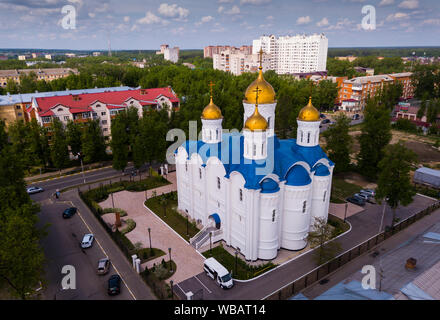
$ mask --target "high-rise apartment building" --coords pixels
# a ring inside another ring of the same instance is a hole
[[[226,72],[230,72],[235,75],[239,75],[245,72],[257,72],[259,65],[259,58],[258,54],[248,54],[236,48],[237,49],[229,49],[225,50],[213,55],[213,68],[217,70],[221,70]],[[271,59],[269,54],[263,54],[262,61],[263,72],[267,71],[270,67],[270,63]]]
[[[204,49],[204,58],[213,58],[214,54],[219,54],[223,51],[227,50],[231,50],[235,52],[239,51],[240,52],[244,54],[248,55],[252,54],[252,46],[250,46],[244,45],[238,48],[239,47],[229,46],[224,46],[218,45],[220,46],[206,46]]]
[[[322,71],[326,70],[328,47],[328,40],[326,36],[322,34],[315,34],[310,36],[302,35],[277,37],[273,35],[267,36],[263,36],[258,39],[253,41],[253,54],[255,54],[261,49],[266,53],[271,55],[270,69],[279,74],[304,73]]]

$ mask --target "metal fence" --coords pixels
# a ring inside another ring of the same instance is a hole
[[[319,281],[352,260],[367,252],[393,235],[404,229],[412,224],[440,207],[440,200],[425,209],[396,224],[392,229],[384,231],[374,236],[353,248],[343,253],[326,263],[316,268],[305,275],[291,282],[275,292],[264,298],[266,300],[284,300],[292,296],[297,294],[306,288]]]

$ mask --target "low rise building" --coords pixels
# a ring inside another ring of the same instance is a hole
[[[129,90],[131,87],[122,86],[120,87],[98,88],[91,89],[71,90],[59,91],[41,92],[22,94],[14,94],[0,95],[0,119],[6,122],[6,127],[18,120],[29,121],[30,119],[28,112],[34,98],[52,97],[57,96],[76,95],[90,93],[94,93],[114,91],[122,91]]]
[[[72,74],[79,74],[78,69],[64,68],[49,68],[45,69],[26,69],[4,70],[0,70],[0,87],[6,87],[8,80],[13,80],[17,83],[20,83],[20,76],[24,75],[28,75],[33,73],[37,76],[37,80],[41,80],[50,81],[61,78],[64,78]]]
[[[118,113],[131,107],[137,108],[139,117],[143,117],[143,112],[147,110],[159,110],[163,108],[167,108],[170,114],[172,110],[178,110],[180,105],[180,101],[171,87],[163,87],[165,88],[142,89],[135,89],[112,91],[107,91],[94,93],[74,94],[58,96],[33,98],[31,106],[26,110],[30,119],[35,118],[41,126],[49,126],[54,119],[58,119],[65,125],[70,121],[82,123],[91,120],[99,120],[104,137],[109,138],[111,134],[111,121]]]

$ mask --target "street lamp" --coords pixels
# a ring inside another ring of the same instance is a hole
[[[169,268],[171,272],[173,272],[172,268],[171,259],[171,248],[168,248],[169,254]]]
[[[152,250],[151,241],[151,229],[149,226],[148,229],[147,228],[149,235],[149,239],[150,251],[150,255]]]
[[[173,289],[173,280],[170,280],[171,294],[171,299],[174,300]]]
[[[344,220],[344,224],[346,222],[346,218],[348,205],[348,202],[346,202],[345,205],[345,209]]]
[[[84,173],[83,159],[82,161],[83,155],[81,151],[79,154],[78,152],[78,157],[79,157],[82,169],[83,182],[85,185],[86,181],[85,176]]]
[[[113,210],[115,208],[114,203],[113,193],[111,193],[112,204]]]
[[[235,277],[237,277],[237,273],[238,257],[238,250],[235,250]]]
[[[187,222],[186,227],[187,225],[187,232],[186,233],[188,237],[189,235],[189,219],[188,214],[186,214]]]

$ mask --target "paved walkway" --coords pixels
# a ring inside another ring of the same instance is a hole
[[[346,203],[340,204],[330,203],[329,210],[329,214],[331,214],[343,220],[344,220]],[[357,214],[365,210],[365,209],[361,207],[351,203],[348,203],[346,217],[347,218]]]
[[[149,244],[148,228],[151,228],[151,235],[152,247],[162,249],[167,255],[148,262],[142,266],[152,267],[153,263],[159,264],[164,259],[169,260],[168,248],[171,248],[171,257],[177,266],[177,271],[168,281],[172,280],[177,283],[194,276],[203,271],[203,257],[186,241],[177,234],[166,224],[151,211],[143,206],[145,199],[145,192],[136,192],[122,191],[113,194],[113,198],[115,207],[125,210],[128,214],[123,219],[132,218],[136,223],[136,228],[125,236],[134,244],[138,242],[142,243],[143,247],[148,248]],[[176,177],[175,172],[166,176],[172,184],[149,190],[147,196],[152,197],[154,190],[157,195],[176,191]],[[99,204],[103,208],[108,208],[112,207],[112,200],[111,197]]]

